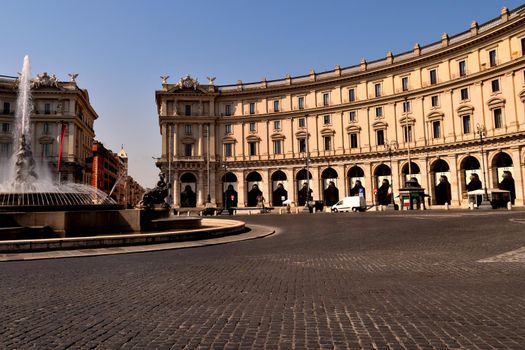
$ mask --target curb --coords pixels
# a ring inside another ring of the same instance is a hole
[[[258,225],[250,225],[250,232],[240,233],[214,238],[203,239],[191,241],[176,242],[155,244],[114,247],[67,250],[55,250],[42,252],[8,253],[0,254],[0,262],[19,261],[27,261],[49,259],[56,259],[82,257],[89,257],[109,255],[137,253],[179,249],[196,248],[244,241],[262,238],[269,236],[275,233],[274,229],[269,227]]]

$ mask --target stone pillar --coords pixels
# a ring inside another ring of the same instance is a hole
[[[265,205],[271,205],[271,192],[272,194],[271,187],[271,181],[269,175],[269,173],[270,169],[264,169],[266,170],[260,172],[262,177],[262,185],[260,189],[263,194],[263,196],[265,199]]]
[[[210,139],[210,147],[209,145],[210,159],[211,161],[215,161],[216,151],[216,146],[215,141],[216,137],[215,132],[215,125],[214,123],[210,123],[209,125]]]
[[[513,165],[514,174],[512,174],[515,181],[516,197],[515,205],[525,205],[524,190],[523,166],[520,154],[519,146],[511,150],[512,155]]]
[[[167,151],[167,139],[166,124],[162,124],[161,126],[162,142],[162,150],[161,157],[162,159],[166,159]]]
[[[425,189],[425,193],[429,195],[431,194],[431,189],[430,187],[433,182],[429,181],[430,175],[431,176],[428,165],[428,160],[426,157],[422,159],[420,159],[420,164],[421,164],[420,168],[421,174],[421,187]]]
[[[199,169],[198,173],[197,186],[197,206],[204,206],[204,205],[206,201],[206,195],[205,193],[206,189],[206,185],[203,180],[204,176],[203,171]]]
[[[220,184],[218,185],[221,186],[221,182],[220,181],[216,181],[216,175],[217,175],[214,170],[210,168],[210,191],[209,189],[211,200],[210,198],[211,203],[213,206],[217,206],[216,193],[216,184]]]
[[[178,124],[172,124],[171,128],[172,136],[172,148],[173,146],[172,153],[172,161],[173,159],[173,158],[177,158],[178,154],[178,134],[177,130],[178,128]]]
[[[203,142],[202,137],[203,139],[202,132],[202,125],[200,124],[198,124],[196,128],[197,147],[197,151],[195,155],[195,156],[200,157],[202,157],[203,156],[202,147]]]
[[[461,171],[458,165],[458,160],[456,155],[455,155],[445,160],[449,163],[451,178],[450,177],[451,189],[451,194],[452,198],[451,202],[452,206],[461,206],[462,202],[462,194]]]
[[[173,187],[173,195],[172,193],[173,201],[173,207],[179,207],[180,205],[180,193],[181,191],[179,177],[179,173],[175,171],[172,175]]]
[[[296,192],[295,186],[296,187],[293,168],[286,168],[288,169],[283,169],[283,172],[287,175],[287,179],[285,187],[288,193],[288,199],[294,203],[296,205],[297,205]]]
[[[67,157],[70,158],[74,157],[75,153],[75,149],[74,145],[75,141],[75,127],[74,123],[68,123],[68,152],[65,153],[69,156]],[[33,139],[36,140],[36,139],[37,138]]]
[[[399,194],[399,189],[404,186],[404,177],[400,170],[400,165],[398,160],[392,160],[391,171],[391,181],[395,182],[391,185],[392,190],[392,194],[394,197],[394,201],[397,194]]]
[[[236,175],[238,182],[238,187],[237,191],[238,193],[238,206],[241,207],[245,207],[246,205],[247,199],[245,191],[246,183],[245,184],[244,172],[241,170],[237,171],[233,173]]]
[[[370,163],[366,163],[362,165],[365,177],[365,184],[364,184],[366,191],[366,198],[367,204],[375,204],[375,198],[374,189],[376,186],[375,179],[373,175],[372,168],[372,164]]]
[[[323,190],[320,185],[320,178],[319,173],[322,169],[318,166],[310,166],[310,171],[312,174],[312,188],[311,188],[313,192],[312,196],[314,200],[322,200],[323,198]]]

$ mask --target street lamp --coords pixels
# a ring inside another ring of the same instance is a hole
[[[485,168],[484,154],[483,143],[483,139],[485,135],[486,137],[486,131],[484,125],[477,123],[476,126],[478,136],[479,134],[480,142],[480,148],[482,163],[482,167],[484,190],[484,198],[483,202],[487,201],[488,199],[487,184]]]

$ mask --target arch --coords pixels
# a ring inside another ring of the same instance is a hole
[[[251,182],[257,182],[262,181],[262,177],[259,172],[255,171],[251,171],[246,177],[246,181]]]
[[[306,169],[301,169],[303,170],[298,171],[296,175],[296,180],[306,180],[307,178],[307,173]],[[308,179],[312,180],[312,176],[311,172],[308,171]]]
[[[237,177],[234,173],[230,172],[226,172],[222,177],[222,182],[236,182],[238,181]]]
[[[500,152],[495,155],[494,156],[492,160],[492,166],[495,167],[499,168],[508,167],[512,167],[513,165],[513,161],[511,156],[505,152]]]
[[[391,168],[385,164],[379,164],[374,170],[374,176],[391,176]]]
[[[487,101],[487,105],[488,105],[490,109],[501,107],[503,107],[505,104],[505,99],[497,97],[493,97]]]
[[[361,167],[357,166],[354,166],[350,168],[347,173],[347,176],[351,178],[356,177],[364,177],[364,171]]]
[[[182,174],[180,178],[180,182],[188,182],[188,183],[192,182],[196,182],[197,180],[196,176],[193,173],[187,172],[183,174]]]
[[[196,207],[197,197],[197,177],[193,173],[187,172],[182,174],[180,178],[181,189],[180,196],[180,207]]]
[[[271,179],[273,181],[285,181],[287,180],[287,176],[286,175],[283,171],[279,170],[278,170],[273,173],[272,172]]]
[[[476,157],[468,155],[464,158],[463,159],[460,164],[460,169],[463,170],[475,170],[480,169],[480,163],[478,159]]]
[[[434,111],[430,113],[426,116],[426,119],[430,122],[435,121],[439,121],[444,119],[444,113],[439,111]]]
[[[410,164],[411,167],[410,168],[412,174],[420,174],[421,172],[419,167],[416,163],[411,161]],[[408,162],[406,162],[402,167],[402,174],[406,175],[409,174]]]
[[[336,170],[331,167],[328,167],[322,172],[321,177],[323,179],[327,179],[338,178],[338,174]]]
[[[450,170],[449,164],[444,160],[442,159],[438,159],[432,163],[431,166],[431,171],[434,172],[449,172]]]

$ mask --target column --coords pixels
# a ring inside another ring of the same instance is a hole
[[[161,126],[162,140],[162,150],[161,157],[162,159],[166,159],[167,153],[167,140],[166,133],[167,135],[166,128],[166,124],[162,124]]]
[[[296,197],[296,193],[293,167],[289,167],[291,168],[283,169],[283,172],[287,175],[287,180],[285,186],[286,191],[287,189],[288,195],[288,199],[294,203],[295,204],[297,204]]]
[[[311,183],[312,183],[311,188],[313,192],[312,195],[314,200],[320,200],[324,197],[323,196],[322,194],[323,190],[320,185],[320,178],[319,173],[321,170],[319,166],[310,166],[310,171],[312,174],[312,179]]]
[[[172,124],[171,128],[172,136],[172,148],[173,146],[172,153],[172,160],[178,156],[178,134],[177,130],[178,128],[178,124]]]
[[[524,190],[524,184],[522,163],[520,154],[521,154],[519,146],[511,150],[512,158],[513,162],[514,174],[512,174],[515,181],[516,196],[515,205],[525,205]]]
[[[445,160],[449,163],[451,178],[450,177],[452,201],[451,202],[452,206],[461,206],[462,193],[461,188],[462,188],[461,179],[461,171],[458,167],[458,160],[456,155],[455,155]]]
[[[211,161],[215,161],[216,151],[216,146],[215,141],[216,137],[215,132],[215,125],[214,123],[210,123],[209,125],[210,139],[210,146],[209,150],[210,154],[210,159]]]
[[[74,123],[70,122],[69,124],[68,122],[68,150],[67,154],[68,156],[68,160],[76,155],[75,154],[75,127]],[[36,140],[36,139],[37,138],[33,139]]]
[[[376,185],[372,170],[372,164],[370,163],[364,163],[366,164],[362,164],[363,172],[364,170],[365,179],[365,183],[364,185],[366,189],[366,198],[367,204],[375,204],[375,197],[374,190],[376,186]]]
[[[271,181],[269,175],[269,173],[270,169],[266,169],[263,171],[261,171],[262,180],[263,184],[263,188],[259,188],[263,194],[264,199],[265,197],[265,205],[269,206],[271,205],[272,191]]]
[[[238,196],[238,206],[241,207],[245,207],[246,205],[247,197],[246,199],[245,186],[246,186],[244,177],[244,173],[241,169],[241,171],[235,171],[234,174],[236,175],[238,182],[238,190],[237,188]]]
[[[391,180],[395,183],[391,184],[392,188],[392,195],[395,197],[399,193],[399,189],[404,186],[404,177],[401,173],[399,163],[400,165],[399,160],[392,160],[391,171]]]
[[[347,182],[344,165],[334,165],[333,167],[337,172],[338,176],[338,180],[337,187],[339,191],[339,198],[341,199],[347,195],[345,194],[349,192],[349,190],[347,187]]]
[[[203,139],[202,132],[202,125],[200,124],[198,124],[196,128],[197,145],[197,149],[196,156],[201,157],[203,156],[202,149],[202,137]]]
[[[204,206],[206,194],[205,193],[206,189],[206,185],[203,180],[204,175],[202,170],[198,170],[197,189],[197,206]]]
[[[181,190],[180,185],[180,181],[178,181],[179,175],[180,174],[176,171],[172,174],[173,188],[173,195],[172,193],[173,201],[173,207],[179,207],[180,205],[180,194]]]

